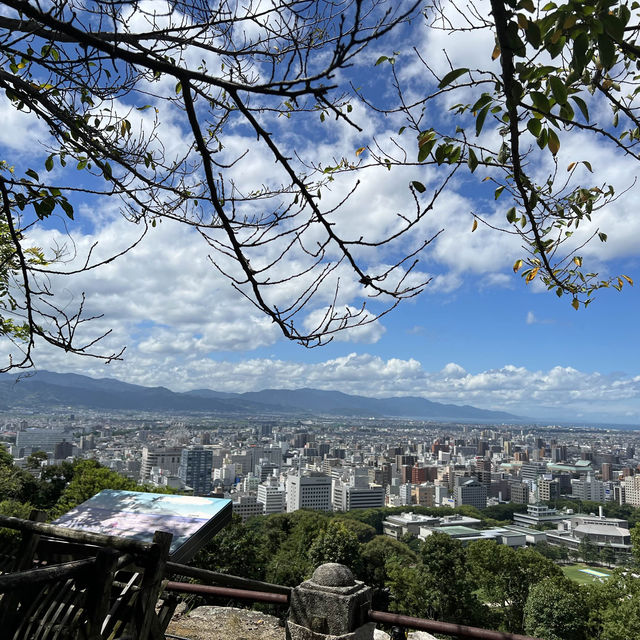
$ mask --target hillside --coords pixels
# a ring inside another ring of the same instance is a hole
[[[76,374],[62,374],[40,370],[29,377],[6,374],[0,376],[0,409],[7,410],[25,408],[34,409],[61,408],[112,411],[151,411],[179,413],[203,412],[234,416],[295,415],[304,416],[319,415],[384,418],[388,417],[441,420],[468,420],[509,422],[519,420],[517,416],[505,412],[484,410],[468,405],[443,404],[416,397],[375,398],[345,394],[340,392],[309,389],[269,389],[256,392],[232,393],[203,389],[178,393],[164,387],[147,387],[123,382],[109,378],[96,379]]]

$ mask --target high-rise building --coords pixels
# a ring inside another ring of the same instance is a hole
[[[258,501],[256,495],[243,495],[238,498],[238,500],[232,503],[232,507],[233,513],[240,516],[243,522],[251,517],[261,515],[263,514],[263,504]]]
[[[605,502],[605,494],[604,483],[601,481],[593,479],[593,477],[589,475],[590,476],[582,476],[578,479],[572,479],[571,481],[572,495],[578,499],[599,502]]]
[[[487,504],[487,487],[479,482],[476,478],[469,478],[460,483],[455,489],[455,506],[470,505],[480,509],[486,508]]]
[[[143,484],[150,481],[151,469],[155,467],[168,472],[168,474],[173,476],[178,474],[182,452],[182,448],[159,448],[151,449],[145,446],[142,451],[142,461],[140,473],[140,480]]]
[[[194,446],[182,450],[181,458],[178,475],[185,485],[193,489],[194,495],[209,495],[212,490],[212,470],[213,452],[200,446]]]
[[[258,486],[257,493],[257,501],[263,505],[263,512],[266,516],[272,513],[283,513],[285,510],[285,503],[286,493],[284,489],[280,487],[278,479],[274,476],[270,476],[263,483]]]
[[[560,496],[560,485],[558,480],[550,477],[541,477],[538,481],[538,499],[543,502],[555,502]]]
[[[310,471],[302,475],[288,475],[287,480],[287,511],[292,512],[303,508],[322,511],[331,511],[331,490],[332,478],[322,473]]]

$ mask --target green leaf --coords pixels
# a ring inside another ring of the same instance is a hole
[[[105,162],[103,166],[103,174],[106,179],[109,180],[112,178],[112,169],[109,163],[110,162]]]
[[[494,200],[497,200],[505,189],[505,186],[501,186],[497,188],[494,193]]]
[[[597,39],[600,61],[603,67],[608,70],[614,65],[616,59],[614,41],[606,34],[600,34]]]
[[[542,40],[542,36],[540,28],[537,23],[530,20],[525,30],[526,39],[533,47],[537,49],[541,46]]]
[[[31,177],[37,181],[39,181],[39,174],[34,171],[35,170],[29,169],[25,171],[25,174],[30,177]]]
[[[548,129],[548,140],[547,144],[549,149],[554,157],[558,152],[560,147],[560,143],[556,133],[553,129]]]
[[[176,83],[175,90],[176,94],[180,94],[182,91],[182,85],[180,81]]]
[[[536,118],[531,118],[527,123],[527,128],[532,135],[537,138],[540,134],[542,127],[540,120]]]
[[[478,166],[478,160],[476,155],[473,149],[469,147],[468,153],[467,164],[472,174]]]
[[[537,138],[537,142],[538,146],[542,149],[544,149],[547,144],[548,138],[548,132],[547,128],[543,128],[540,133],[540,134]]]
[[[77,164],[77,170],[81,170],[85,169],[88,163],[88,159],[84,158],[83,157]]]
[[[488,112],[491,104],[486,104],[481,110],[478,114],[476,121],[476,136],[479,136],[481,132]]]
[[[48,172],[52,170],[54,166],[54,161],[52,153],[51,155],[49,155],[45,161],[45,168]]]
[[[544,93],[538,92],[531,92],[531,98],[533,103],[536,108],[543,113],[546,114],[550,111],[550,107],[549,102],[547,98]]]
[[[435,132],[431,131],[427,131],[421,133],[418,138],[418,144],[419,148],[418,157],[418,162],[422,162],[427,159],[436,142]]]
[[[571,96],[571,98],[575,103],[577,105],[586,121],[589,122],[589,115],[588,108],[586,104],[583,99],[576,96]]]
[[[74,219],[74,213],[73,206],[65,199],[64,199],[60,201],[60,204],[63,209],[68,217],[72,220]]]
[[[557,76],[554,75],[549,77],[549,82],[551,89],[552,94],[557,103],[562,105],[566,103],[568,95],[567,88],[562,80]]]
[[[588,61],[587,53],[589,46],[589,36],[583,31],[574,39],[573,58],[573,66],[579,76],[584,69]]]
[[[454,81],[459,77],[463,75],[470,70],[466,68],[461,68],[457,69],[451,71],[444,76],[438,85],[438,88],[442,89],[443,88],[450,84]]]
[[[383,55],[378,58],[374,66],[377,66],[388,60],[388,57]]]
[[[506,217],[508,222],[510,223],[514,223],[518,218],[515,207],[511,207],[508,211]]]
[[[420,182],[416,181],[412,181],[411,185],[412,185],[415,190],[420,193],[424,193],[426,191],[426,187]]]

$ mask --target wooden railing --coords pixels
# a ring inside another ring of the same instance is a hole
[[[164,631],[173,611],[162,610],[157,614],[155,607],[161,592],[172,535],[161,531],[156,532],[151,543],[81,531],[43,523],[39,514],[34,512],[30,521],[0,515],[0,527],[17,532],[21,538],[14,542],[8,540],[0,552],[0,625],[3,640],[25,640],[36,637],[40,640],[60,639],[100,640],[104,638],[134,638],[138,640],[164,640]]]

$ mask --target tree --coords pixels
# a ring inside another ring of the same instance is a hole
[[[597,545],[587,536],[584,536],[580,541],[578,548],[578,553],[584,562],[588,563],[592,563],[596,562],[599,556],[598,549]]]
[[[524,625],[526,633],[544,640],[586,640],[587,633],[588,610],[580,587],[565,577],[558,576],[551,578],[547,578],[531,587],[524,611],[525,621]]]
[[[616,554],[610,543],[607,543],[602,549],[600,553],[601,558],[604,563],[609,567],[614,564],[615,564],[616,560]]]
[[[632,572],[616,568],[608,579],[601,581],[596,581],[583,586],[584,595],[589,613],[589,637],[600,640],[616,640],[620,638],[626,638],[629,634],[629,629],[637,628],[640,623],[640,581]]]
[[[591,236],[604,242],[607,234],[589,224],[594,213],[617,198],[615,188],[587,175],[592,168],[588,158],[572,160],[566,179],[557,163],[560,146],[571,132],[580,131],[610,144],[632,161],[639,159],[636,147],[640,134],[634,86],[638,8],[612,0],[544,4],[526,0],[491,0],[491,12],[437,3],[425,13],[429,31],[488,30],[494,41],[487,51],[473,52],[480,68],[453,68],[435,73],[423,52],[416,53],[424,65],[417,89],[431,92],[417,99],[400,84],[402,55],[381,55],[379,77],[398,89],[398,100],[374,106],[358,81],[370,79],[371,68],[362,64],[363,51],[417,16],[418,2],[396,3],[385,0],[289,0],[275,4],[191,1],[162,5],[140,0],[130,4],[55,0],[44,6],[34,0],[4,0],[0,26],[0,86],[13,108],[44,131],[42,156],[36,165],[13,157],[0,160],[0,333],[16,342],[22,355],[12,354],[4,368],[30,366],[36,339],[74,353],[117,359],[122,351],[100,351],[96,344],[105,334],[86,325],[93,317],[80,294],[74,307],[60,297],[59,278],[94,269],[135,248],[137,242],[112,255],[98,257],[94,248],[65,270],[73,251],[37,247],[28,238],[53,214],[72,220],[79,195],[97,205],[118,198],[124,216],[140,227],[140,239],[161,220],[176,220],[193,228],[210,247],[212,264],[289,338],[311,347],[329,341],[338,331],[369,323],[422,290],[430,278],[416,269],[418,259],[440,233],[423,233],[420,228],[440,195],[466,165],[471,175],[490,179],[495,196],[506,200],[506,225],[496,225],[477,211],[474,220],[518,236],[528,253],[512,267],[530,283],[537,277],[559,295],[569,294],[575,307],[589,304],[596,289],[632,283],[628,276],[602,277],[583,268],[582,248]],[[345,203],[357,193],[359,171],[419,164],[407,186],[410,209],[393,208],[383,232],[343,217]],[[333,142],[345,129],[359,133],[363,146],[329,159],[303,153],[295,137]],[[397,136],[385,141],[374,137],[359,124],[381,110],[403,123]],[[274,163],[252,186],[239,177],[250,157]],[[233,151],[236,131],[257,139],[252,149]],[[432,116],[443,107],[442,98],[461,96],[448,117]],[[541,178],[540,152],[548,153],[554,167]],[[612,122],[598,121],[600,100],[611,108]],[[352,287],[362,305],[352,306],[344,290]],[[436,178],[424,185],[425,167],[434,168]],[[185,144],[173,151],[176,136]]]
[[[119,474],[107,468],[92,460],[83,460],[76,463],[72,479],[66,486],[55,506],[55,510],[58,515],[65,513],[79,504],[89,499],[101,491],[107,489],[122,490],[129,491],[142,489],[134,481]]]
[[[401,57],[382,56],[378,63],[391,63],[389,71],[399,95],[398,104],[386,113],[401,113],[406,117],[397,135],[410,133],[418,137],[413,152],[418,162],[451,168],[448,177],[465,165],[478,179],[478,191],[482,181],[488,180],[496,199],[503,197],[506,225],[475,211],[472,232],[482,223],[517,236],[527,252],[513,264],[513,272],[520,272],[527,284],[537,277],[560,297],[568,293],[575,309],[589,305],[596,290],[610,286],[619,290],[632,279],[625,275],[603,278],[583,267],[583,247],[593,238],[605,243],[607,235],[591,222],[597,211],[613,203],[621,193],[594,175],[591,158],[573,157],[566,168],[559,165],[561,144],[580,134],[584,140],[593,139],[634,163],[640,160],[636,147],[640,138],[640,116],[637,103],[636,61],[638,54],[638,4],[614,0],[535,2],[531,0],[490,0],[490,9],[472,1],[463,7],[456,2],[436,2],[424,12],[430,30],[449,34],[448,47],[454,47],[453,35],[477,32],[487,49],[470,51],[470,67],[452,66],[449,50],[445,51],[446,68],[437,68],[431,54],[415,49],[430,93],[416,99],[414,90],[407,96],[397,67]],[[401,154],[372,149],[377,159],[391,165],[405,163],[405,146]],[[438,118],[437,111],[449,108],[448,117]]]
[[[367,584],[379,590],[384,588],[388,579],[388,568],[390,563],[394,561],[405,566],[415,563],[417,559],[416,555],[404,544],[388,536],[378,535],[364,545],[361,553],[362,559],[362,570],[361,579]]]
[[[271,130],[278,117],[288,120],[286,131],[314,131],[331,117],[357,131],[348,99],[335,80],[369,44],[377,41],[415,12],[417,1],[400,8],[385,0],[314,1],[292,0],[267,6],[256,3],[167,3],[161,8],[145,0],[123,5],[97,0],[89,4],[57,0],[45,7],[27,0],[5,0],[0,21],[0,86],[13,108],[43,124],[48,133],[40,166],[4,160],[0,166],[0,199],[4,222],[0,229],[3,257],[0,274],[3,333],[23,346],[22,360],[11,360],[7,366],[29,366],[35,338],[66,350],[89,355],[100,335],[86,338],[84,297],[71,312],[59,302],[48,278],[96,268],[118,256],[94,258],[92,248],[80,268],[60,269],[65,251],[49,253],[28,245],[28,232],[56,212],[73,220],[75,194],[96,198],[119,198],[123,215],[140,226],[140,237],[163,219],[177,220],[193,227],[211,247],[213,264],[237,289],[279,326],[285,336],[307,345],[319,344],[341,329],[372,321],[378,314],[343,306],[336,286],[345,265],[373,296],[390,296],[390,306],[420,290],[420,285],[407,279],[412,260],[382,267],[381,272],[365,271],[357,259],[358,246],[386,246],[401,229],[369,242],[337,232],[335,225],[336,204],[321,204],[322,189],[332,180],[333,167],[312,167],[309,160],[289,151],[280,132]],[[251,134],[275,164],[251,187],[243,183],[235,169],[247,152],[233,152],[233,137],[238,130]],[[299,325],[296,318],[312,296],[331,281],[335,289],[312,327]],[[166,151],[175,144],[162,130],[173,121],[186,140],[177,153]],[[283,302],[272,289],[284,285],[293,292]],[[358,163],[357,154],[336,164],[349,169]],[[101,355],[108,360],[121,356],[116,352]]]
[[[489,541],[478,541],[467,545],[467,559],[472,574],[486,601],[503,615],[503,624],[507,630],[513,633],[522,633],[524,626],[524,611],[531,587],[547,578],[561,576],[562,572],[552,561],[531,549],[515,549]]]
[[[46,461],[48,457],[47,453],[43,451],[35,451],[26,458],[25,464],[25,468],[35,470],[42,468],[42,463]]]
[[[421,548],[419,565],[411,566],[395,559],[390,562],[388,568],[390,594],[391,598],[390,610],[418,617],[467,624],[484,624],[487,613],[483,608],[475,593],[465,552],[460,541],[442,533],[435,533],[427,537]]]
[[[333,520],[328,524],[327,528],[318,535],[309,549],[309,558],[313,567],[317,567],[322,564],[332,562],[343,564],[347,566],[355,573],[359,572],[361,563],[360,550],[360,544],[356,535],[344,522]]]

